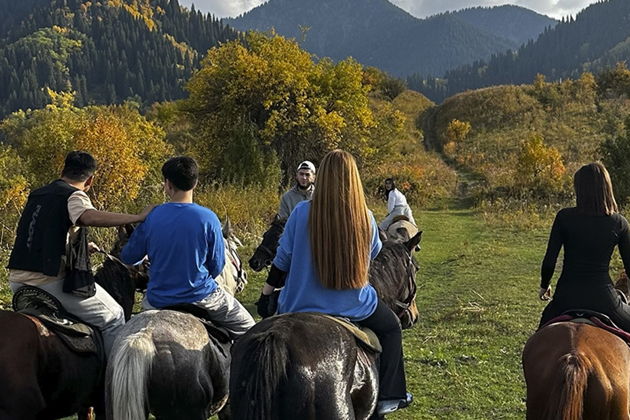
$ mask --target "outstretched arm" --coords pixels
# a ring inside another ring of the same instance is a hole
[[[96,210],[94,209],[86,210],[79,218],[77,224],[82,226],[107,227],[121,226],[127,224],[139,223],[143,221],[151,210],[155,207],[153,205],[146,208],[140,213],[136,215],[120,213],[116,213]]]

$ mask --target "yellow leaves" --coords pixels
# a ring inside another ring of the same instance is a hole
[[[187,86],[190,96],[181,107],[192,115],[196,131],[200,133],[197,156],[206,156],[208,167],[204,168],[207,175],[223,176],[233,173],[236,163],[226,162],[221,155],[231,155],[239,148],[266,153],[270,151],[277,154],[285,168],[293,167],[307,156],[315,159],[331,148],[341,146],[357,152],[359,158],[374,154],[381,147],[374,145],[383,139],[376,137],[378,124],[398,124],[397,116],[393,113],[378,121],[369,106],[367,95],[369,88],[363,82],[363,67],[352,59],[334,63],[326,58],[316,63],[310,54],[300,49],[296,42],[277,36],[253,33],[247,33],[245,41],[236,40],[211,49],[202,63],[202,68],[192,78]],[[259,176],[252,175],[245,178],[259,180]],[[215,153],[208,158],[208,150]],[[248,140],[242,140],[245,132]]]
[[[563,185],[566,170],[560,154],[556,148],[545,146],[541,136],[535,135],[523,143],[517,159],[516,174],[517,184],[526,189],[539,194],[546,194],[560,191]]]
[[[58,92],[54,91],[48,87],[44,88],[52,103],[46,106],[52,109],[59,108],[65,108],[69,109],[73,106],[76,98],[76,91],[64,92]]]
[[[163,130],[140,115],[137,109],[124,105],[120,106],[97,106],[82,108],[52,106],[26,114],[7,118],[0,126],[0,130],[12,140],[19,155],[24,157],[28,169],[25,173],[31,186],[38,187],[49,182],[60,174],[66,154],[73,150],[85,150],[94,156],[99,166],[95,179],[95,185],[90,194],[98,205],[108,209],[119,210],[136,207],[134,201],[146,186],[160,181],[159,168],[171,149],[164,141],[165,134]]]
[[[460,142],[464,140],[469,133],[471,129],[471,124],[465,121],[461,121],[457,119],[453,119],[448,125],[446,129],[445,137],[448,142]]]

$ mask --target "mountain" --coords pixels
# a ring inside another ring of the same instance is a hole
[[[147,103],[181,98],[184,94],[183,84],[198,66],[200,58],[210,47],[238,36],[235,31],[227,27],[214,17],[180,7],[177,0],[22,0],[18,2],[0,1],[0,116],[19,109],[42,107],[49,102],[46,87],[56,91],[75,91],[77,105],[112,103],[119,103],[128,98]]]
[[[431,99],[438,102],[456,93],[471,89],[503,84],[519,84],[532,82],[537,74],[542,74],[550,81],[578,77],[585,70],[599,71],[621,61],[630,60],[630,0],[603,0],[586,8],[575,17],[564,20],[553,28],[548,28],[534,41],[530,41],[515,51],[494,55],[487,61],[482,60],[447,72],[442,79],[424,78],[420,75],[410,77],[408,81],[410,87],[422,92]]]
[[[537,13],[531,10],[522,7],[511,5],[504,5],[502,6],[469,8],[453,12],[451,14],[469,24],[477,28],[485,31],[495,36],[507,39],[515,44],[517,47],[533,39],[534,40],[548,27],[554,27],[559,21]]]
[[[363,64],[377,67],[397,76],[404,76],[414,73],[440,75],[449,69],[484,58],[488,58],[493,54],[518,47],[521,39],[529,38],[535,32],[549,23],[548,18],[532,13],[522,21],[529,24],[531,19],[539,19],[531,32],[524,31],[520,24],[512,27],[508,34],[513,40],[496,34],[509,25],[496,23],[502,18],[523,16],[522,10],[518,8],[479,10],[472,9],[458,13],[447,13],[424,19],[417,19],[386,0],[271,0],[236,18],[223,21],[240,30],[274,30],[281,35],[296,38],[305,49],[319,56],[327,56],[337,60],[352,56]],[[491,16],[496,13],[499,17],[494,22]]]

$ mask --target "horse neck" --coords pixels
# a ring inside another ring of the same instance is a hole
[[[279,240],[284,230],[285,223],[278,222],[273,224],[272,224],[268,231],[263,235],[263,240],[261,245],[264,245],[267,249],[273,253],[272,257],[274,257],[279,244]]]
[[[135,283],[127,268],[120,263],[107,258],[94,277],[96,281],[116,302],[122,306],[125,313],[125,318],[129,320],[133,306],[135,295]]]
[[[415,268],[411,259],[412,257],[403,244],[386,242],[376,259],[370,266],[369,275],[370,282],[384,299],[387,304],[396,301],[402,301],[407,300],[411,292],[410,287],[411,282],[415,282]],[[397,308],[390,308],[396,312]]]

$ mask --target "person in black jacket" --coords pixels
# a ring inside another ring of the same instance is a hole
[[[78,226],[89,226],[110,227],[142,222],[153,207],[148,207],[138,215],[134,215],[101,211],[95,209],[86,193],[91,188],[97,163],[90,154],[82,151],[73,151],[66,156],[61,178],[31,192],[19,221],[14,246],[11,253],[8,266],[10,287],[15,292],[25,285],[35,286],[44,290],[56,297],[68,312],[101,330],[107,355],[119,330],[124,324],[124,315],[122,307],[103,289],[97,284],[87,284],[79,288],[66,283],[66,258],[68,245],[79,237],[86,241],[86,235],[77,235]]]
[[[609,265],[614,248],[618,247],[626,272],[630,272],[630,231],[627,219],[619,214],[610,177],[603,164],[596,162],[584,166],[577,171],[574,177],[574,185],[576,196],[576,207],[562,209],[556,216],[551,232],[546,253],[542,264],[539,297],[543,300],[551,300],[551,281],[560,249],[564,246],[564,257],[562,270],[553,299],[543,311],[540,326],[566,311],[572,309],[586,309],[600,312],[608,316],[622,329],[630,332],[630,307],[622,301],[614,289],[609,273]]]

